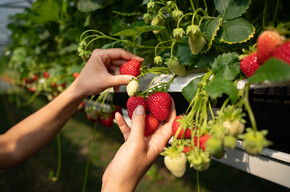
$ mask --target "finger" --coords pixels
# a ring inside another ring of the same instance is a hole
[[[116,59],[118,60],[113,60],[111,61],[112,65],[119,66],[123,65],[124,63],[128,62],[128,60],[120,59]]]
[[[128,60],[126,61],[133,59],[137,60],[138,61],[143,62],[144,60],[144,59],[133,54],[129,52],[119,48],[114,48],[110,49],[104,49],[104,54],[107,54],[110,58],[112,60],[121,59]]]
[[[120,129],[122,133],[125,140],[126,142],[130,134],[131,129],[130,128],[127,124],[123,117],[122,116],[119,112],[116,112],[115,116],[116,122]]]
[[[116,75],[120,75],[121,74],[120,71],[120,67],[119,67],[112,65],[110,67],[110,73]]]
[[[115,87],[123,85],[127,85],[129,82],[134,76],[128,75],[113,75],[108,79],[108,83],[110,87]]]
[[[145,123],[145,111],[143,106],[141,105],[140,105],[136,107],[133,113],[132,120],[131,130],[130,137],[127,139],[130,140],[134,143],[134,141],[138,141],[139,142],[144,141],[144,137]]]

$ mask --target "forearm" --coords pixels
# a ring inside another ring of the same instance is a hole
[[[0,136],[0,145],[1,143],[0,154],[1,157],[0,162],[0,168],[5,168],[13,165],[26,159],[46,145],[50,141],[51,141],[64,125],[76,111],[79,105],[84,98],[84,96],[79,95],[73,83],[69,88],[41,109],[28,117],[13,127],[3,135]]]

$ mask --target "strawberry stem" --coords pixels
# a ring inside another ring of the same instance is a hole
[[[199,171],[197,169],[196,171],[197,184],[197,188],[198,192],[200,192],[199,178]]]
[[[86,167],[84,181],[83,185],[82,192],[85,192],[86,188],[88,173],[90,162],[90,158],[92,149],[94,144],[95,136],[97,125],[97,123],[95,123],[94,126],[92,140],[89,148],[88,159],[87,157]]]
[[[257,127],[253,112],[249,103],[249,98],[248,100],[249,94],[249,84],[245,85],[247,86],[247,88],[245,92],[244,103],[244,105],[247,111],[248,112],[252,127],[255,132],[257,131]]]
[[[51,174],[52,174],[50,177],[50,179],[53,181],[57,181],[60,175],[61,167],[61,140],[60,133],[59,133],[56,135],[57,139],[57,143],[58,155],[57,166],[57,170],[55,175],[54,177],[52,172]]]

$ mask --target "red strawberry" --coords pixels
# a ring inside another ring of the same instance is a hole
[[[148,108],[151,113],[157,120],[162,121],[166,120],[169,116],[172,104],[172,102],[171,98],[169,94],[164,92],[156,92],[148,96],[147,102]]]
[[[151,115],[149,113],[147,116],[146,114],[145,130],[144,135],[147,136],[151,135],[158,127],[159,123],[157,119]]]
[[[131,60],[127,62],[120,66],[120,73],[123,75],[131,75],[136,77],[140,74],[141,64],[139,61],[135,60]]]
[[[73,73],[73,77],[76,79],[79,75],[79,73]]]
[[[31,93],[35,93],[36,91],[36,87],[30,87],[29,90]]]
[[[43,75],[43,77],[48,78],[49,78],[50,74],[48,72],[44,72]]]
[[[79,112],[80,111],[84,111],[85,109],[85,102],[83,100],[78,107]]]
[[[191,145],[186,145],[185,147],[184,145],[183,153],[186,153],[184,154],[188,153],[194,149]]]
[[[267,31],[263,31],[259,36],[257,40],[257,56],[260,63],[261,64],[262,64],[268,60],[272,55],[275,49],[284,42],[284,37],[280,35],[277,31],[269,30],[265,30]]]
[[[147,108],[147,105],[146,100],[142,97],[130,97],[127,102],[127,109],[129,118],[131,119],[134,111],[135,109],[138,105],[142,105],[144,108],[146,112]]]
[[[57,88],[57,86],[56,82],[52,82],[51,85],[51,86],[55,88],[56,86]]]
[[[174,136],[178,130],[178,129],[180,126],[181,121],[183,116],[180,115],[176,117],[172,124],[172,129],[171,127],[172,133],[173,137]],[[181,128],[181,129],[177,137],[177,139],[181,139],[183,134],[183,138],[191,138],[191,131],[188,127],[186,130],[184,134],[184,128]]]
[[[200,136],[199,141],[199,146],[204,152],[206,148],[206,143],[209,138],[210,138],[210,134],[206,133],[206,134]],[[195,146],[197,146],[198,139],[199,138],[195,136],[194,139]]]
[[[243,73],[248,77],[252,76],[259,67],[260,65],[259,61],[258,63],[257,53],[253,53],[249,55],[241,60],[240,65],[240,67]]]
[[[106,114],[102,114],[99,118],[99,122],[105,126],[108,127],[112,127],[113,125],[113,115],[112,117],[111,113],[104,113]]]
[[[38,76],[35,74],[32,75],[32,80],[35,81],[38,79]]]
[[[276,48],[273,54],[273,58],[274,57],[278,59],[282,60],[288,63],[289,65],[290,63],[290,41],[289,41]]]

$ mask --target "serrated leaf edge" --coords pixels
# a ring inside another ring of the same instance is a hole
[[[245,12],[234,18],[231,19],[235,19],[242,16],[244,14],[245,14],[249,7],[252,1],[253,0],[249,0],[249,2],[246,9],[245,8]],[[223,16],[223,20],[224,18],[225,13],[224,11],[222,18]]]
[[[231,42],[227,41],[222,38],[221,37],[220,41],[228,44],[237,44],[246,42],[252,38],[253,38],[256,31],[254,26],[251,24],[253,31],[248,37],[248,38],[242,41],[238,42]]]
[[[212,43],[214,39],[217,35],[218,30],[219,30],[223,20],[222,17],[219,19],[219,23],[216,29],[216,30],[211,38],[209,42],[208,47],[205,52],[205,53],[209,51],[211,47]]]

